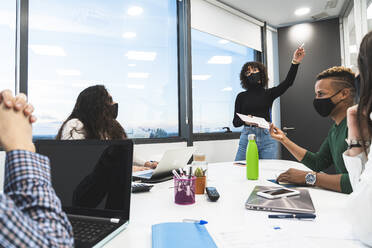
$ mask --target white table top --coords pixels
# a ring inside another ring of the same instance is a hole
[[[223,163],[209,164],[208,185],[216,187],[221,197],[217,202],[209,202],[204,195],[196,195],[196,204],[184,206],[174,204],[173,180],[155,185],[151,191],[146,193],[132,194],[131,210],[129,227],[104,246],[108,248],[119,247],[151,248],[151,225],[165,222],[178,222],[185,218],[206,220],[209,222],[206,226],[218,246],[231,248],[264,247],[364,247],[360,242],[353,240],[351,232],[351,227],[344,218],[343,207],[348,195],[315,188],[308,188],[316,210],[317,218],[313,221],[304,221],[289,219],[268,219],[269,212],[246,210],[245,203],[255,185],[276,185],[266,180],[275,178],[275,176],[289,168],[308,170],[300,163],[282,160],[260,160],[259,181],[250,181],[245,178],[245,167],[236,166],[231,163]]]

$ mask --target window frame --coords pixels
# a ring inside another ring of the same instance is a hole
[[[187,146],[192,146],[194,141],[238,139],[241,132],[221,133],[193,133],[193,119],[192,92],[191,37],[191,0],[173,0],[177,2],[177,18],[178,76],[178,124],[179,128],[177,137],[153,138],[137,138],[133,139],[135,144],[171,143],[176,142],[187,142]],[[17,35],[16,40],[18,57],[16,58],[17,78],[15,84],[16,93],[21,92],[27,95],[28,91],[28,60],[29,12],[29,0],[17,0],[17,25],[16,29]],[[262,34],[266,32],[266,23],[261,29],[262,43],[262,52],[255,51],[255,57],[258,61],[262,62],[266,56],[266,36]]]

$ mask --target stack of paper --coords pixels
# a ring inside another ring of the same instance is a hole
[[[265,120],[264,118],[252,116],[245,115],[238,113],[237,114],[240,118],[240,119],[246,123],[250,123],[258,125],[258,127],[268,129],[270,128],[270,123]]]

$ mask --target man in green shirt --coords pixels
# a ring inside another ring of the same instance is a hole
[[[317,153],[313,153],[297,145],[293,142],[279,129],[271,124],[270,133],[273,138],[281,142],[291,153],[296,159],[315,172],[310,172],[294,169],[290,169],[278,176],[277,180],[281,182],[286,182],[298,184],[306,184],[345,193],[352,193],[352,188],[350,182],[348,173],[345,167],[342,155],[347,148],[347,144],[345,141],[348,132],[346,120],[347,109],[354,105],[355,89],[354,83],[355,77],[354,73],[350,69],[343,67],[332,67],[319,74],[316,79],[315,90],[316,97],[313,104],[317,112],[324,117],[329,116],[335,123],[329,131],[328,135]],[[330,167],[332,164],[335,166],[337,174],[333,175],[322,173],[317,173]]]

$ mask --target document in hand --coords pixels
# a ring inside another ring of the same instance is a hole
[[[241,120],[245,122],[256,124],[259,126],[257,127],[268,129],[270,128],[270,123],[265,120],[264,118],[252,116],[252,117],[238,113],[237,114]]]
[[[157,224],[152,226],[152,248],[211,248],[218,248],[208,232],[205,226],[197,223],[191,223],[175,222],[173,223],[163,223]]]

